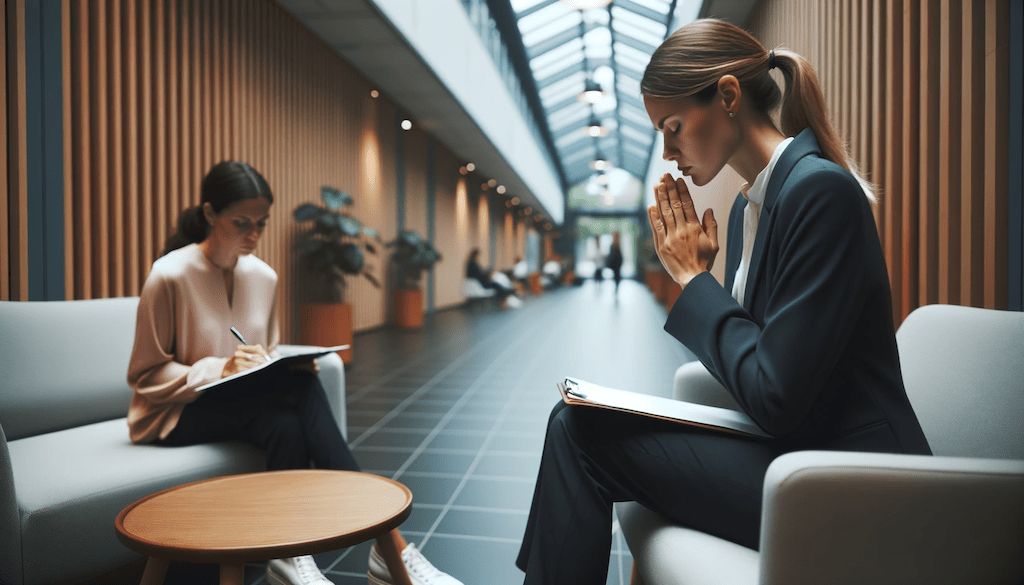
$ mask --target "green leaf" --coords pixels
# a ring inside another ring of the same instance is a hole
[[[421,237],[415,231],[407,230],[400,233],[399,239],[405,244],[409,246],[420,246],[423,241]]]
[[[359,221],[349,216],[342,215],[337,217],[337,225],[343,234],[350,237],[357,237],[361,231],[361,225]]]
[[[353,199],[349,194],[329,186],[323,186],[321,189],[321,196],[326,206],[332,210],[339,210],[353,203]]]
[[[348,243],[341,246],[340,255],[337,264],[344,272],[351,274],[358,274],[362,269],[365,262],[365,258],[359,247],[354,244]]]
[[[337,224],[332,213],[322,213],[316,217],[316,230],[321,233],[330,234],[337,228]]]
[[[293,213],[295,220],[300,221],[306,221],[314,219],[319,216],[321,212],[321,208],[315,204],[305,203],[296,208]]]

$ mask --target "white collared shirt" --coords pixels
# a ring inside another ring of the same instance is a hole
[[[757,176],[753,184],[744,184],[741,190],[747,201],[744,211],[742,256],[735,275],[732,296],[743,306],[746,290],[747,278],[751,261],[752,252],[757,232],[761,210],[766,194],[766,190],[773,170],[777,162],[793,138],[789,137],[778,144],[768,164]]]

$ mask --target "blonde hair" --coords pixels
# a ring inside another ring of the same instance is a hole
[[[725,75],[734,75],[755,107],[767,116],[781,103],[780,120],[782,134],[793,136],[809,127],[817,138],[822,156],[852,173],[864,190],[870,201],[875,202],[874,188],[861,175],[838,132],[829,119],[817,75],[808,60],[792,50],[779,47],[770,52],[750,33],[735,25],[719,19],[698,19],[676,30],[654,52],[641,80],[641,93],[648,97],[668,99],[693,97],[706,104],[716,95],[718,81]],[[777,67],[785,78],[785,97],[769,73],[769,65]]]

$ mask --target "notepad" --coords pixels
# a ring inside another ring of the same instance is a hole
[[[307,349],[278,356],[255,366],[201,386],[197,387],[195,391],[201,393],[213,388],[225,385],[239,379],[258,374],[262,372],[279,371],[292,365],[303,363],[330,353],[350,349],[350,344],[327,347],[311,347]]]
[[[568,377],[557,385],[563,400],[567,405],[600,408],[629,413],[685,425],[716,431],[737,434],[748,437],[771,438],[744,413],[728,409],[686,402],[658,396],[605,387],[578,379]]]

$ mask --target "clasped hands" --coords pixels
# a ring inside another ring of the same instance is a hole
[[[693,201],[683,179],[673,179],[667,172],[655,188],[656,204],[648,207],[648,216],[653,236],[655,250],[663,267],[682,289],[696,276],[711,269],[719,249],[717,226],[713,211],[710,207],[704,212],[702,221],[698,221]]]
[[[226,377],[251,368],[256,366],[270,359],[268,352],[260,344],[252,345],[239,344],[235,352],[227,361],[222,371],[222,377]],[[298,371],[306,371],[315,374],[319,372],[319,368],[315,360],[311,359],[307,362],[291,365],[290,369]]]

